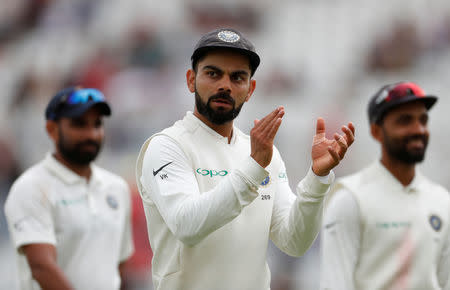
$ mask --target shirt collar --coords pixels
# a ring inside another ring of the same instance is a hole
[[[80,176],[60,162],[54,157],[52,153],[48,152],[44,160],[44,166],[50,171],[57,177],[67,184],[73,184],[81,182],[86,182],[85,178]],[[90,179],[90,183],[97,181],[97,170],[95,166],[91,165],[92,174]]]
[[[202,127],[205,131],[214,137],[228,144],[228,138],[221,135],[208,126],[190,111],[188,111],[185,118],[188,124],[192,128],[194,128],[198,126]],[[236,141],[236,137],[238,129],[237,128],[233,126],[232,138],[231,139],[230,144],[234,144]]]
[[[420,172],[416,169],[415,175],[412,181],[409,185],[405,186],[402,185],[398,179],[393,176],[391,172],[380,162],[382,161],[377,161],[374,166],[377,170],[377,171],[381,173],[382,181],[407,192],[415,192],[419,190],[423,180],[423,177]]]

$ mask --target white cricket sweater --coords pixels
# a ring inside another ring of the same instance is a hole
[[[369,167],[353,175],[344,178],[338,181],[332,191],[332,197],[326,208],[322,238],[322,266],[321,289],[349,290],[356,289],[361,290],[404,289],[427,290],[450,289],[449,277],[450,261],[450,244],[449,231],[450,197],[447,190],[429,180],[418,172],[411,184],[405,187],[378,161]]]
[[[262,290],[270,288],[270,272],[265,259],[269,237],[282,250],[291,255],[301,256],[311,245],[319,231],[322,217],[323,199],[330,184],[322,184],[312,171],[298,184],[296,195],[290,190],[284,164],[276,148],[271,163],[265,170],[250,157],[250,138],[234,127],[231,143],[188,112],[185,118],[147,140],[142,147],[137,164],[137,183],[143,200],[147,221],[150,244],[153,250],[152,272],[155,290],[238,290]]]

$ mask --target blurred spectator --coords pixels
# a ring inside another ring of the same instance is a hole
[[[413,22],[400,22],[393,26],[392,30],[383,35],[375,40],[374,48],[369,52],[368,67],[369,71],[397,71],[411,68],[416,62],[418,57],[421,53],[420,39],[418,37],[417,28]]]

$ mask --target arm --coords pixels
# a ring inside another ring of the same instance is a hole
[[[118,268],[121,281],[121,289],[125,289],[127,270],[127,262],[134,253],[134,244],[132,227],[131,220],[132,212],[133,210],[131,200],[131,193],[128,185],[125,181],[123,182],[124,194],[125,214],[124,225],[122,235],[122,239],[120,257]]]
[[[357,203],[352,195],[345,188],[337,191],[329,203],[325,212],[324,223],[321,239],[321,285],[320,289],[325,290],[335,289],[338,290],[342,289],[349,290],[355,289],[354,280],[354,276],[360,245],[360,222],[359,209]]]
[[[318,118],[316,128],[316,135],[314,136],[312,148],[312,159],[313,163],[311,169],[303,180],[297,185],[297,199],[292,193],[288,185],[287,179],[283,182],[277,184],[271,228],[271,240],[282,250],[288,254],[295,256],[300,256],[307,250],[315,239],[319,232],[322,219],[323,203],[324,197],[330,185],[334,180],[334,174],[331,170],[343,159],[348,148],[354,142],[354,127],[350,122],[347,127],[343,125],[342,130],[345,134],[344,136],[334,133],[334,140],[330,140],[325,137],[325,123],[323,119]],[[276,152],[277,158],[281,163],[281,170],[285,173],[285,167],[278,152]]]
[[[320,230],[322,219],[323,200],[331,182],[334,180],[334,173],[331,172],[328,178],[320,178],[313,173],[311,168],[306,176],[297,186],[297,196],[291,190],[287,178],[279,179],[276,185],[276,190],[272,215],[271,228],[270,236],[275,245],[284,252],[292,256],[300,256],[304,254],[314,241]],[[281,170],[281,176],[285,176],[284,163]]]
[[[239,215],[243,207],[249,204],[258,196],[257,187],[267,175],[266,171],[262,168],[250,157],[242,162],[238,168],[222,178],[221,182],[207,192],[200,194],[195,174],[181,148],[171,138],[164,136],[158,136],[152,139],[145,154],[143,163],[142,174],[140,181],[146,193],[150,195],[151,200],[147,200],[144,195],[143,202],[154,202],[171,232],[187,245],[195,245],[212,232],[226,224]],[[162,168],[156,175],[152,173]]]
[[[47,197],[47,193],[44,187],[37,180],[28,177],[18,179],[11,188],[8,198],[5,205],[5,212],[12,241],[17,250],[21,254],[25,254],[34,279],[40,284],[43,289],[72,289],[62,271],[58,266],[56,260],[57,255],[56,250],[56,239],[52,215],[52,206]]]
[[[272,156],[273,139],[281,123],[281,119],[284,113],[283,108],[278,108],[261,120],[256,121],[251,133],[251,155],[240,163],[234,170],[222,178],[220,182],[208,192],[200,193],[195,175],[185,155],[176,142],[167,137],[159,136],[152,139],[144,155],[142,167],[142,174],[139,178],[144,191],[141,195],[144,203],[154,203],[165,222],[173,234],[180,240],[188,245],[194,245],[216,230],[228,223],[240,214],[243,208],[252,202],[258,195],[257,188],[268,174],[264,167],[270,163]]]
[[[437,267],[437,275],[439,283],[443,290],[450,290],[450,270],[449,272],[450,266],[450,230],[447,234],[447,235]]]
[[[49,244],[32,244],[21,247],[21,248],[26,257],[34,280],[38,282],[42,290],[50,290],[54,289],[63,290],[73,289],[62,271],[57,264],[57,255],[55,247]]]

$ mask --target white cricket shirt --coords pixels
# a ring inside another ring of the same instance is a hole
[[[327,204],[321,241],[321,289],[346,290],[378,290],[387,289],[391,290],[404,289],[427,290],[450,289],[450,239],[449,234],[450,197],[447,190],[427,179],[418,172],[411,184],[405,187],[378,161],[369,167],[355,174],[338,181],[330,194],[330,200]]]
[[[5,205],[5,210],[12,241],[17,250],[16,254],[18,266],[19,284],[21,290],[41,289],[33,278],[25,256],[20,250],[20,246],[36,243],[47,243],[56,246],[58,264],[75,289],[110,290],[120,288],[120,276],[118,270],[119,263],[127,259],[133,253],[133,246],[130,221],[130,195],[128,186],[123,179],[92,164],[92,175],[89,182],[72,171],[59,162],[49,153],[45,159],[23,173],[12,186]]]
[[[270,286],[270,272],[265,259],[269,237],[282,250],[291,255],[300,256],[308,249],[316,237],[321,225],[323,198],[330,184],[322,184],[312,171],[298,184],[297,195],[293,194],[289,186],[284,164],[277,150],[274,150],[272,161],[265,170],[250,157],[250,138],[234,127],[231,142],[207,126],[190,112],[184,118],[171,127],[157,134],[144,143],[137,161],[137,182],[143,200],[147,221],[150,244],[153,250],[152,272],[155,290],[219,290],[240,289],[268,290]],[[333,179],[334,175],[330,174],[329,179]]]

